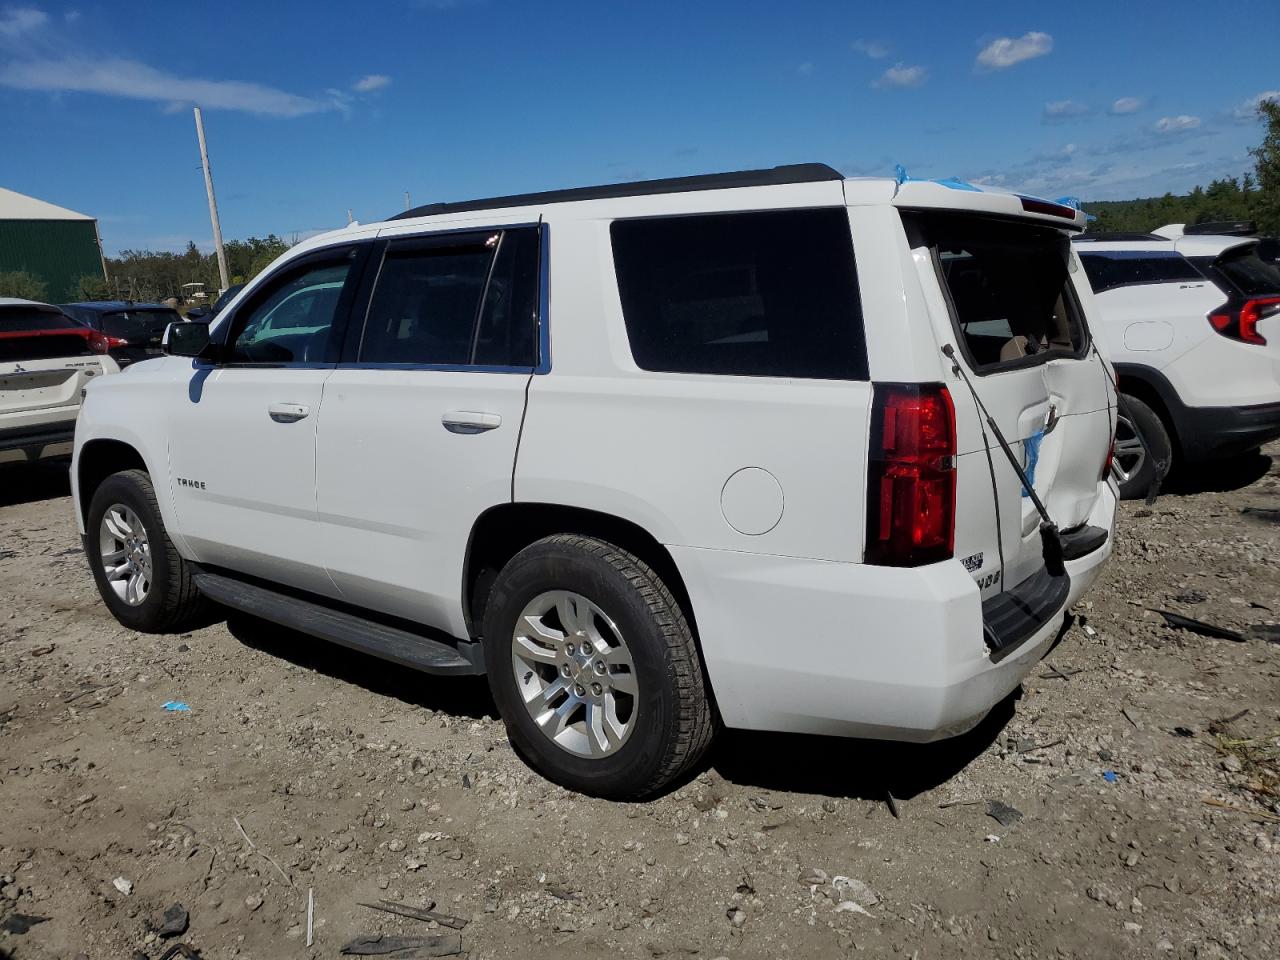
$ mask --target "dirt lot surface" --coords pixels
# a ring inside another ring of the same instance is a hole
[[[1115,559],[1057,648],[1011,701],[969,736],[928,747],[747,734],[724,736],[697,777],[649,804],[616,804],[579,797],[545,783],[513,755],[482,682],[423,677],[256,622],[233,621],[181,636],[142,636],[117,626],[100,603],[77,545],[63,464],[0,472],[0,955],[16,958],[157,958],[174,942],[157,936],[165,909],[178,902],[190,915],[182,940],[209,958],[335,957],[358,934],[451,935],[449,927],[376,912],[359,904],[395,900],[463,919],[461,947],[470,957],[632,957],[1257,957],[1280,957],[1280,811],[1276,759],[1280,741],[1280,645],[1255,632],[1240,643],[1167,627],[1153,607],[1241,630],[1280,619],[1280,468],[1257,456],[1192,480],[1154,505],[1124,504]],[[314,890],[314,946],[306,947],[307,891]]]

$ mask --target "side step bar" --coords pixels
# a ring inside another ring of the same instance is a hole
[[[196,584],[203,595],[219,604],[291,629],[427,673],[443,675],[474,675],[484,673],[483,658],[478,644],[459,644],[460,648],[414,633],[212,572],[200,571],[193,575]]]

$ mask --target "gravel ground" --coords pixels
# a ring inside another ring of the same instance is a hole
[[[969,736],[927,747],[754,734],[725,735],[697,777],[649,804],[616,804],[576,796],[540,780],[512,752],[482,682],[424,677],[260,623],[235,620],[182,636],[140,636],[115,624],[97,598],[74,534],[64,463],[3,470],[0,483],[0,958],[158,958],[172,942],[157,934],[172,903],[190,912],[184,941],[207,958],[333,957],[356,935],[453,936],[451,928],[374,911],[359,904],[395,900],[465,920],[460,946],[472,958],[850,956],[955,957],[1274,957],[1280,954],[1280,645],[1256,631],[1240,643],[1170,628],[1150,608],[1166,609],[1240,631],[1280,619],[1280,471],[1261,455],[1193,477],[1153,505],[1124,504],[1115,558],[1052,654],[1012,699]],[[314,891],[314,946],[306,947],[307,891]],[[190,705],[185,713],[161,708],[174,699]]]

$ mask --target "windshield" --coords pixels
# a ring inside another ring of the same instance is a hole
[[[175,312],[167,310],[131,310],[104,314],[102,321],[102,330],[106,335],[131,340],[150,340],[162,334],[168,323],[178,321],[182,318]]]

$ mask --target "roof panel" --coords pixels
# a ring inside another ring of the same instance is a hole
[[[96,218],[0,187],[0,220],[64,220],[91,221]]]

